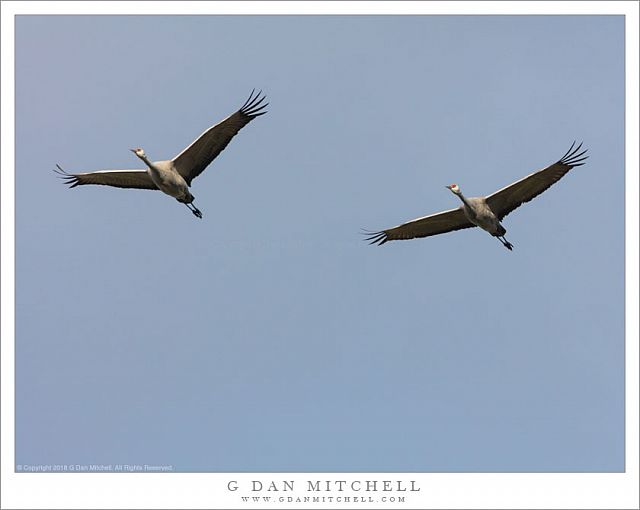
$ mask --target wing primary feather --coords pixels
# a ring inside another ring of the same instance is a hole
[[[57,169],[52,170],[57,174],[59,178],[63,179],[65,184],[68,184],[70,189],[75,187],[79,185],[80,181],[78,177],[72,174],[70,174],[60,167],[60,165],[56,164]]]
[[[55,168],[53,171],[58,174],[65,177],[69,177],[72,175],[68,173],[63,169],[61,168],[59,164],[56,164],[57,170]]]
[[[262,91],[260,91],[254,96],[256,97],[250,97],[240,109],[241,113],[246,113],[250,110],[254,109],[263,102],[266,96],[259,97]],[[253,96],[253,91],[251,95]]]
[[[579,142],[581,143],[572,151],[571,155],[572,155],[579,151],[582,146],[583,142]]]
[[[254,91],[255,93],[255,88],[253,88],[251,93],[249,97],[245,102],[241,108],[239,109],[241,110],[247,106],[247,104],[249,104],[253,97]]]
[[[269,112],[267,111],[263,111],[259,113],[253,113],[251,114],[251,118],[254,118],[265,114]]]
[[[369,237],[365,238],[365,241],[371,241],[367,244],[371,245],[376,244],[380,246],[388,241],[386,232],[382,231],[380,232],[372,233],[368,233],[364,235],[374,234]]]
[[[577,155],[582,145],[582,142],[572,153],[568,159],[572,159],[572,158],[576,157],[576,153]]]
[[[241,111],[244,113],[249,115],[254,111],[258,110],[267,106],[268,105],[259,106],[266,98],[266,96],[263,96],[259,101],[246,107]]]
[[[251,104],[250,107],[253,108],[257,107],[261,103],[266,99],[266,96],[262,96],[259,100]],[[256,100],[257,100],[259,96],[256,96]]]
[[[584,151],[578,154],[564,160],[561,160],[560,163],[563,164],[573,166],[578,166],[575,164],[585,160],[590,156],[583,156],[587,151],[588,150],[584,150]]]
[[[266,98],[264,95],[258,102],[254,103],[242,108],[240,111],[241,113],[250,117],[254,117],[259,116],[261,111],[269,105],[269,103],[261,104]],[[267,113],[266,111],[261,113]]]
[[[253,99],[247,102],[240,108],[239,112],[247,116],[252,118],[258,116],[261,111],[269,105],[269,103],[262,104],[266,98],[265,94],[260,98],[261,90]]]
[[[575,139],[568,151],[564,154],[562,158],[560,158],[560,161],[564,160],[569,154],[572,150],[575,145],[576,142]]]
[[[583,165],[588,158],[588,156],[585,156],[585,157],[575,160],[574,160],[569,163],[564,163],[571,166],[573,167]]]
[[[571,151],[561,158],[559,162],[565,164],[575,158],[579,157],[586,152],[586,150],[579,154],[578,153],[578,152],[582,146],[582,142],[572,151]]]
[[[571,159],[575,159],[574,160],[581,157],[583,155],[589,150],[587,149],[584,150],[578,154],[574,155]]]

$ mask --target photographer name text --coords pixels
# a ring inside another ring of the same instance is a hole
[[[350,491],[357,492],[361,491],[366,492],[419,492],[421,489],[416,485],[416,481],[388,480],[355,480],[351,481],[343,480],[307,480],[303,483],[303,487],[296,486],[296,482],[292,480],[265,481],[255,480],[241,484],[238,481],[232,480],[227,483],[227,489],[232,492],[239,490],[243,492],[247,491],[256,492],[284,492],[302,490],[309,492],[337,492]]]

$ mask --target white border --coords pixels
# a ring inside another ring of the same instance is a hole
[[[344,503],[306,504],[262,504],[264,508],[381,508],[568,508],[636,509],[639,505],[638,488],[638,358],[638,280],[638,167],[638,110],[638,2],[617,2],[287,2],[1,2],[2,80],[1,159],[2,247],[1,384],[2,444],[2,508],[252,508],[251,504],[240,503],[239,492],[227,491],[227,482],[234,480],[241,484],[256,480],[296,480],[302,485],[308,480],[416,480],[421,492],[408,494],[404,504],[394,505]],[[14,16],[20,14],[413,14],[606,14],[626,15],[626,376],[626,473],[596,474],[340,474],[108,474],[14,474],[14,252]],[[297,491],[294,496],[307,496],[306,492]]]

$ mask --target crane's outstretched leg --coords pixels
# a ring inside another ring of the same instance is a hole
[[[200,210],[193,205],[192,203],[185,203],[185,204],[194,215],[199,218],[202,218],[202,214]]]
[[[509,242],[506,239],[503,234],[503,236],[496,236],[501,242],[505,247],[511,251],[513,250],[513,245]]]

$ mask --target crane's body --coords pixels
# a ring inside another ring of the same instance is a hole
[[[457,185],[454,184],[446,187],[459,197],[463,203],[460,208],[469,222],[481,228],[500,240],[507,249],[512,250],[514,246],[505,239],[506,229],[501,225],[500,221],[487,202],[486,198],[482,197],[465,198]]]
[[[461,198],[464,202],[460,207],[469,221],[475,225],[483,229],[493,235],[503,235],[506,231],[488,205],[483,197]]]
[[[201,212],[193,205],[194,197],[189,190],[188,184],[176,168],[172,160],[168,160],[153,162],[149,161],[141,148],[131,149],[147,166],[147,173],[158,189],[168,195],[173,197],[178,201],[185,204],[197,217],[202,218]]]
[[[574,149],[575,142],[559,161],[543,169],[533,173],[485,197],[466,198],[455,183],[446,187],[463,202],[459,208],[445,211],[416,219],[389,229],[377,232],[364,232],[371,244],[381,245],[392,240],[403,240],[431,236],[477,226],[494,236],[509,250],[513,250],[513,245],[505,239],[506,230],[501,223],[504,217],[524,203],[533,199],[559,180],[574,167],[583,165],[588,156],[584,156],[586,150],[579,152],[582,144]]]
[[[152,162],[143,160],[148,166],[147,172],[154,183],[160,190],[182,202],[189,201],[193,198],[189,191],[188,185],[184,179],[177,171],[171,160]]]
[[[159,190],[185,204],[197,218],[202,218],[202,212],[193,205],[194,197],[189,190],[192,180],[203,172],[207,167],[225,148],[238,131],[256,117],[267,113],[264,109],[269,103],[262,104],[265,99],[260,92],[254,96],[255,89],[240,109],[219,123],[209,128],[172,160],[150,161],[142,148],[131,149],[147,166],[147,170],[105,170],[82,173],[67,173],[57,164],[58,172],[72,188],[79,185],[94,184],[125,188]]]

